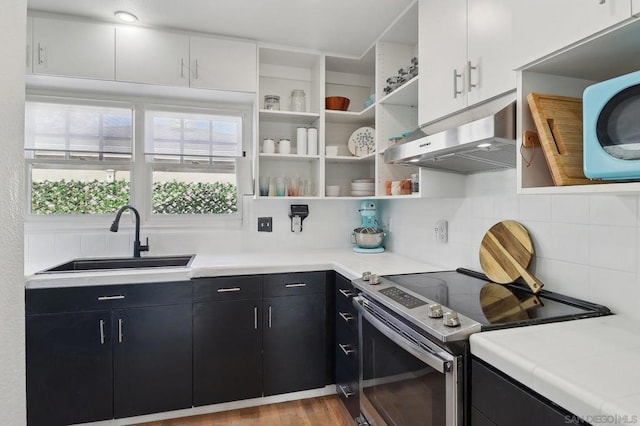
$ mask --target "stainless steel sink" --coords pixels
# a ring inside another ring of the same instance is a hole
[[[186,267],[190,265],[195,255],[183,255],[181,256],[138,257],[112,258],[99,258],[75,259],[57,266],[37,272],[37,274],[81,272],[100,271],[122,269],[157,268],[182,267]]]

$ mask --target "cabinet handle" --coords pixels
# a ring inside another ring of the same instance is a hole
[[[38,43],[38,64],[42,65],[45,61],[44,60],[44,52],[45,48],[43,47],[42,47],[41,43]]]
[[[181,78],[184,78],[184,58],[181,58]]]
[[[472,70],[476,70],[479,68],[476,66],[472,66],[472,65],[471,61],[468,61],[467,66],[468,73],[467,74],[468,88],[468,92],[471,92],[473,87],[474,88],[478,86],[477,84],[472,84],[471,80]]]
[[[456,69],[454,69],[453,72],[453,97],[456,98],[464,92],[462,91],[458,91],[457,81],[459,77],[460,78],[463,77],[463,74],[458,74]]]
[[[356,295],[356,294],[354,291],[342,289],[339,289],[339,293],[341,293],[344,297],[349,298],[350,298]]]
[[[338,385],[339,388],[345,397],[348,398],[354,395],[355,394],[348,386]],[[344,389],[346,388],[347,390]]]
[[[196,58],[195,63],[195,79],[197,80],[199,78],[198,67],[198,61]]]
[[[257,330],[258,328],[258,310],[257,306],[254,306],[254,329]]]
[[[290,284],[285,284],[285,287],[288,288],[305,287],[306,285],[306,283],[292,283]]]
[[[122,319],[118,319],[118,327],[119,339],[118,337],[119,343],[122,343],[123,339],[123,321]]]
[[[124,295],[114,295],[112,296],[100,296],[96,299],[99,301],[103,301],[116,300],[126,299]]]
[[[339,344],[340,349],[346,354],[344,355],[349,355],[355,352],[355,348],[354,350],[350,345]]]
[[[100,338],[100,343],[103,344],[105,343],[105,339],[104,324],[104,320],[101,319],[99,322]]]
[[[343,312],[339,312],[339,316],[346,322],[348,323],[350,321],[355,319],[356,318],[352,315],[348,313]]]
[[[601,4],[601,5],[606,3],[606,0],[599,0],[599,4]]]
[[[268,327],[271,328],[272,326],[272,307],[273,306],[269,305],[268,310]]]
[[[237,287],[232,287],[234,288],[221,288],[216,291],[219,293],[234,292],[241,291],[241,288]]]

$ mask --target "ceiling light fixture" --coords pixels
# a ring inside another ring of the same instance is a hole
[[[125,22],[130,23],[136,22],[139,20],[136,16],[129,12],[123,11],[116,11],[114,14],[116,17]]]

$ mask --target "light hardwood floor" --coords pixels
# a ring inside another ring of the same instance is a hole
[[[138,426],[262,426],[351,426],[355,424],[341,403],[337,396],[321,397],[280,403],[197,416],[151,422],[137,425]]]

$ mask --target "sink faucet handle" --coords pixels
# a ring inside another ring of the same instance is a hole
[[[141,245],[140,247],[140,251],[149,251],[149,240],[147,236],[145,243],[145,245]]]

